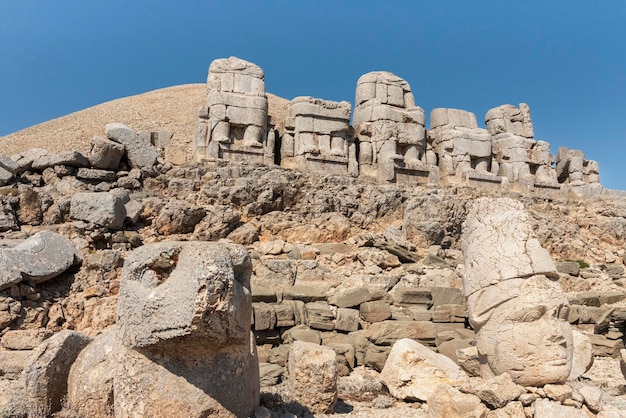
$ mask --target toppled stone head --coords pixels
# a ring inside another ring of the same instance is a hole
[[[249,340],[251,299],[249,284],[251,262],[247,251],[241,246],[200,242],[163,242],[141,247],[134,251],[126,262],[122,273],[120,293],[118,301],[118,321],[122,342],[126,347],[139,348],[182,337],[207,339],[206,344],[221,346],[226,342],[239,343]]]
[[[476,332],[476,339],[484,374],[496,374],[509,373],[516,383],[524,385],[540,385],[565,381],[570,374],[573,350],[572,331],[567,319],[569,304],[560,286],[554,281],[558,276],[552,260],[547,252],[532,235],[532,229],[521,203],[507,198],[496,199],[482,198],[475,202],[464,224],[462,238],[462,247],[465,258],[464,290],[467,297],[470,321]]]

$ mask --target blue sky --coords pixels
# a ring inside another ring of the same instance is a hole
[[[549,141],[555,154],[559,145],[582,149],[588,158],[599,161],[603,186],[626,190],[626,176],[621,173],[626,149],[626,0],[584,1],[580,0],[524,1],[344,1],[255,1],[55,0],[1,0],[0,5],[0,131],[2,135],[106,101],[172,85],[205,82],[208,65],[213,59],[234,55],[260,65],[265,70],[267,91],[288,98],[303,95],[353,102],[356,80],[366,72],[387,69],[410,82],[418,105],[428,113],[437,106],[472,110],[481,122],[487,110],[501,104],[527,102],[530,106],[537,139]]]

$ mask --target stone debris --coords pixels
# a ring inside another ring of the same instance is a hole
[[[393,346],[381,374],[381,378],[393,396],[399,399],[427,401],[436,389],[438,385],[443,384],[459,387],[469,382],[469,378],[453,361],[442,355],[436,353],[419,343],[410,339],[400,339]]]

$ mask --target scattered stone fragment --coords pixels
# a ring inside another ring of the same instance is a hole
[[[26,278],[36,283],[40,283],[51,279],[61,274],[80,260],[79,254],[69,241],[60,235],[49,231],[41,231],[15,247],[6,249],[0,249],[0,270],[4,273],[0,277],[0,290],[20,282]]]
[[[159,154],[158,150],[149,142],[144,140],[135,132],[127,126],[119,123],[110,123],[105,126],[105,131],[108,139],[124,145],[129,161],[133,167],[141,168],[155,165]]]
[[[478,386],[476,386],[473,392],[486,403],[495,408],[503,408],[506,404],[519,398],[520,395],[525,392],[524,388],[514,383],[511,378],[507,373],[505,373],[488,380]]]
[[[461,386],[469,381],[468,377],[453,361],[442,355],[435,353],[421,344],[411,339],[401,339],[394,344],[381,374],[381,378],[393,396],[399,399],[427,401],[439,384],[443,384],[455,386]]]
[[[126,210],[123,201],[121,197],[112,193],[103,192],[97,193],[78,193],[74,194],[71,200],[70,215],[73,219],[89,222],[112,229],[122,229],[126,215]]]

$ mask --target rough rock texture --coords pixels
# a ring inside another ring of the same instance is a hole
[[[475,330],[480,361],[484,368],[483,375],[509,373],[515,382],[524,385],[539,385],[565,381],[570,374],[574,347],[571,327],[567,319],[569,304],[560,286],[548,278],[556,275],[554,264],[550,256],[533,235],[529,220],[520,203],[508,198],[480,198],[475,201],[463,225],[462,246],[465,259],[464,290],[468,299],[469,319]]]
[[[147,415],[179,413],[191,417],[200,417],[214,414],[219,416],[250,415],[259,402],[259,373],[255,347],[250,337],[251,299],[249,284],[251,265],[249,255],[243,247],[225,244],[206,243],[164,242],[141,247],[133,252],[124,265],[118,302],[119,348],[117,352],[117,369],[114,381],[115,405],[116,416],[130,416],[138,410]],[[170,397],[163,398],[161,388],[171,386],[177,391]]]
[[[474,417],[482,416],[485,412],[486,407],[481,403],[481,399],[473,394],[463,393],[451,386],[443,384],[437,385],[427,401],[428,405],[428,412],[427,417],[432,418],[451,418]]]
[[[313,414],[332,413],[337,399],[337,372],[336,355],[335,350],[312,343],[300,341],[295,341],[290,349],[288,362],[290,391],[292,399],[309,409]]]
[[[127,126],[120,123],[110,123],[105,126],[105,132],[108,138],[113,141],[121,144],[125,147],[128,159],[132,166],[138,168],[154,166],[159,155],[158,150],[149,142],[145,140],[137,133]]]
[[[126,211],[122,197],[113,193],[103,192],[98,193],[77,193],[72,196],[70,211],[70,216],[74,219],[82,220],[113,229],[121,229],[124,223],[126,216]]]
[[[114,416],[114,403],[113,380],[115,375],[116,363],[114,351],[117,345],[117,327],[110,327],[88,344],[78,356],[72,366],[68,376],[67,404],[66,409],[80,416],[96,418],[106,418]]]
[[[80,352],[89,342],[89,338],[77,332],[71,331],[62,331],[47,340],[35,350],[26,365],[24,372],[26,380],[26,394],[28,401],[28,417],[43,418],[54,412],[60,411],[67,392],[67,381],[71,366]]]
[[[393,396],[400,399],[427,401],[439,384],[461,386],[469,381],[468,376],[450,359],[434,352],[416,341],[409,339],[400,339],[393,346],[381,374],[381,378]]]

